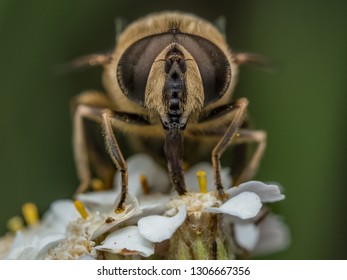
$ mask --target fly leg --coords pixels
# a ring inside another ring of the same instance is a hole
[[[124,204],[127,197],[128,191],[128,173],[126,163],[120,149],[113,131],[111,121],[113,112],[109,110],[104,110],[102,114],[102,121],[104,132],[104,138],[108,153],[114,163],[121,174],[121,195],[119,203],[116,209],[123,210],[124,208]]]
[[[214,171],[214,175],[215,185],[217,190],[219,194],[222,198],[226,198],[221,180],[221,166],[220,159],[225,150],[229,145],[237,134],[239,128],[243,122],[248,104],[248,100],[244,98],[240,98],[242,99],[237,100],[235,106],[235,115],[227,129],[222,137],[219,141],[214,148],[212,152],[212,163]]]
[[[234,181],[234,185],[238,185],[243,182],[251,180],[254,176],[258,168],[263,155],[266,148],[266,143],[267,135],[265,131],[261,130],[256,130],[246,129],[240,128],[234,142],[235,145],[239,144],[256,143],[257,145],[250,159],[240,174],[236,177]]]
[[[80,180],[80,185],[76,193],[83,192],[87,190],[90,184],[92,175],[90,167],[92,166],[100,172],[104,172],[107,168],[107,175],[109,170],[114,171],[113,163],[121,173],[121,197],[117,209],[124,209],[124,204],[127,197],[128,189],[128,177],[127,166],[115,136],[113,129],[117,129],[121,130],[122,127],[127,127],[132,126],[136,129],[146,131],[150,125],[144,116],[123,112],[119,112],[113,111],[107,107],[107,100],[102,101],[102,99],[99,95],[92,98],[91,95],[82,95],[76,100],[74,108],[74,130],[73,137],[74,153],[77,171],[78,176]],[[90,143],[92,139],[87,140],[87,138],[91,138],[85,126],[86,119],[96,123],[102,125],[105,145],[106,146],[105,155],[98,155],[98,151],[94,151]],[[104,158],[109,156],[111,160],[108,166],[104,162]]]

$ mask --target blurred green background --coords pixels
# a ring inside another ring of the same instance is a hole
[[[281,0],[249,1],[116,1],[66,1],[24,1],[0,0],[0,170],[0,234],[5,233],[7,221],[11,216],[21,214],[21,206],[24,202],[31,201],[37,204],[42,214],[53,200],[71,197],[78,184],[73,163],[71,143],[71,120],[69,108],[69,98],[86,89],[102,89],[100,77],[101,69],[96,68],[59,75],[53,67],[82,55],[110,49],[114,44],[114,20],[116,16],[121,16],[130,22],[150,12],[165,10],[179,10],[191,12],[212,21],[222,14],[227,17],[227,40],[234,50],[257,52],[267,56],[278,63],[277,70],[269,72],[255,67],[242,66],[240,80],[235,97],[246,96],[250,101],[250,111],[256,122],[256,127],[268,131],[268,147],[257,179],[280,182],[284,186],[287,199],[275,206],[276,212],[281,214],[290,227],[292,235],[292,245],[285,251],[268,257],[278,259],[347,259],[347,250],[345,216],[347,212],[345,176],[346,156],[346,133],[347,15],[347,5],[345,1],[285,1]]]

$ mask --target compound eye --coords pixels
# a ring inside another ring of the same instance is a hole
[[[231,71],[229,62],[226,56],[218,46],[205,38],[190,34],[182,33],[173,34],[171,33],[163,33],[146,37],[139,40],[132,44],[124,53],[121,57],[117,69],[117,75],[118,83],[123,93],[131,100],[143,106],[145,101],[145,93],[147,81],[152,65],[159,54],[169,45],[175,43],[182,46],[192,55],[198,66],[201,75],[204,91],[204,104],[205,106],[221,98],[228,88],[231,80]],[[183,73],[187,71],[184,59],[177,61]]]
[[[117,69],[117,75],[118,83],[123,93],[131,100],[143,106],[144,106],[146,85],[150,70],[154,61],[163,49],[163,47],[170,43],[169,41],[169,37],[153,35],[141,39],[130,46],[121,57]]]
[[[201,75],[204,91],[204,98],[205,96],[204,104],[205,106],[221,98],[228,89],[231,79],[231,74],[230,64],[226,56],[220,48],[212,42],[202,37],[189,34],[177,34],[178,42],[181,44],[190,52],[197,64]]]

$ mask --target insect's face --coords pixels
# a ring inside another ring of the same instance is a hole
[[[191,114],[220,99],[228,89],[231,78],[231,67],[225,54],[218,46],[209,40],[199,36],[181,32],[177,29],[171,29],[164,33],[147,36],[135,42],[127,48],[121,57],[117,66],[117,79],[123,93],[130,99],[148,110],[158,114],[165,129],[177,128],[184,129]]]

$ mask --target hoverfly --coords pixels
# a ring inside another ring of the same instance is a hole
[[[114,166],[105,163],[97,150],[93,150],[85,120],[96,122],[103,127],[105,144],[110,158],[121,174],[121,198],[117,208],[122,209],[127,195],[128,181],[127,167],[116,137],[118,131],[125,133],[136,147],[147,151],[155,158],[166,158],[170,180],[176,191],[181,195],[186,192],[182,166],[184,161],[188,163],[198,159],[200,154],[212,153],[211,159],[214,170],[214,182],[219,193],[223,198],[224,194],[220,172],[221,168],[220,159],[223,153],[231,143],[241,146],[250,143],[257,143],[256,149],[239,174],[232,174],[238,183],[248,180],[254,176],[266,145],[266,132],[259,130],[251,130],[247,128],[246,113],[248,102],[245,97],[234,101],[232,95],[237,81],[240,63],[259,62],[262,57],[247,53],[235,53],[231,51],[222,33],[212,24],[191,14],[176,12],[163,12],[149,15],[130,24],[118,37],[116,46],[112,54],[99,54],[88,56],[76,61],[77,64],[102,65],[104,69],[103,80],[106,94],[95,92],[86,92],[74,98],[74,129],[73,144],[78,176],[81,182],[78,192],[86,191],[92,179],[90,167],[94,167],[99,178],[109,183]]]

